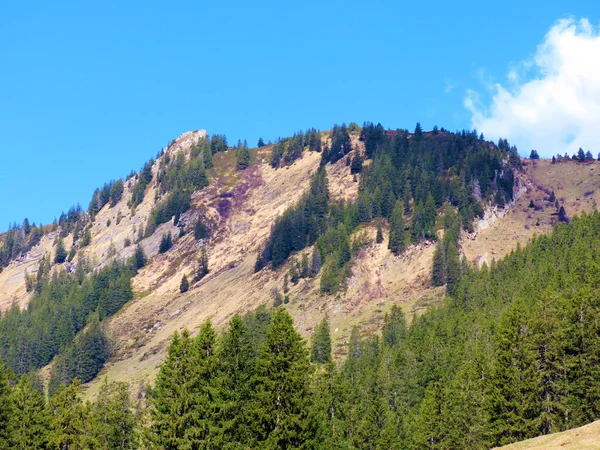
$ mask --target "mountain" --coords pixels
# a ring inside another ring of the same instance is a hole
[[[72,374],[89,373],[86,395],[94,398],[105,377],[137,386],[153,382],[166,355],[173,332],[188,329],[194,336],[207,318],[221,331],[235,314],[248,314],[263,305],[284,304],[302,336],[310,336],[324,317],[328,317],[335,359],[344,362],[355,325],[365,334],[379,331],[396,304],[407,317],[418,317],[442,300],[446,291],[455,298],[468,265],[488,268],[517,248],[523,247],[536,235],[550,232],[558,222],[595,208],[599,195],[596,162],[524,160],[502,139],[497,145],[472,132],[392,130],[368,123],[360,128],[354,125],[320,133],[312,130],[251,150],[243,142],[229,148],[223,135],[209,138],[204,130],[184,133],[134,175],[109,183],[95,192],[87,212],[75,207],[53,225],[47,225],[34,237],[24,224],[3,235],[3,269],[0,275],[0,336],[8,336],[0,347],[0,355],[18,375],[40,368],[43,381],[56,388],[59,381],[69,383]],[[92,350],[93,367],[86,371],[72,363],[99,342],[106,353],[101,362]],[[54,297],[79,290],[90,289],[89,294],[67,294],[64,310],[47,307]],[[78,298],[94,298],[98,297],[88,309],[76,309]],[[49,314],[54,314],[55,328],[39,331]],[[103,286],[103,275],[121,280],[123,284]],[[18,342],[11,340],[17,327],[28,328]],[[133,264],[140,248],[147,259],[147,264]],[[181,288],[184,275],[190,284],[184,293]],[[440,267],[437,281],[431,270]],[[55,342],[40,348],[46,338]]]

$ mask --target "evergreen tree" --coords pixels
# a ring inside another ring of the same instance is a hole
[[[63,239],[59,237],[57,245],[54,258],[54,262],[57,264],[61,264],[65,261],[67,257],[67,253],[65,248]]]
[[[452,296],[456,293],[456,289],[461,278],[461,265],[458,250],[456,245],[452,244],[447,246],[446,251],[446,291],[447,295]]]
[[[161,448],[170,449],[182,448],[186,443],[186,430],[193,425],[191,417],[194,413],[193,409],[192,395],[190,383],[194,373],[193,360],[193,354],[196,350],[188,331],[184,330],[181,336],[175,332],[170,344],[167,359],[161,364],[160,369],[155,381],[155,385],[151,392],[149,400],[152,407],[151,412],[152,424],[149,437],[152,442]]]
[[[237,170],[245,170],[250,164],[251,157],[248,147],[240,143],[236,151],[236,164]]]
[[[9,376],[8,371],[4,365],[0,363],[0,449],[8,449],[11,435],[11,421],[13,417],[13,411],[14,405],[11,398],[11,390],[9,382]]]
[[[434,254],[433,258],[432,275],[432,284],[435,286],[441,286],[445,284],[446,280],[446,266],[444,246],[442,240],[438,240]]]
[[[253,446],[264,448],[278,448],[287,449],[304,447],[309,448],[315,445],[314,440],[317,435],[317,425],[311,405],[312,401],[310,391],[310,366],[301,336],[294,329],[292,319],[285,310],[277,309],[274,313],[268,330],[267,337],[257,362],[255,379],[253,384],[254,398],[250,412],[252,417],[253,435]]]
[[[383,234],[382,226],[380,221],[381,220],[377,221],[376,239],[376,243],[378,244],[382,243],[384,239]]]
[[[407,332],[407,326],[405,316],[402,310],[399,306],[394,304],[391,309],[390,312],[385,314],[383,327],[382,330],[382,340],[384,344],[390,347],[398,347],[405,339]]]
[[[217,433],[215,424],[216,420],[216,401],[220,396],[218,383],[219,379],[217,350],[218,346],[217,337],[209,319],[201,326],[198,336],[193,340],[189,370],[191,371],[186,381],[188,385],[187,395],[184,399],[189,408],[181,417],[182,421],[186,424],[182,443],[191,448],[206,448],[213,442]]]
[[[262,137],[259,137],[257,145],[258,148],[264,147],[265,145],[264,141]]]
[[[180,286],[180,292],[183,293],[187,292],[189,289],[189,282],[186,275],[184,274],[181,281]]]
[[[97,399],[92,406],[89,416],[91,433],[101,448],[112,449],[133,449],[138,448],[136,440],[136,428],[138,419],[133,411],[134,406],[131,400],[128,386],[124,383],[108,383],[106,377],[98,394]]]
[[[390,218],[390,227],[388,248],[396,255],[400,254],[404,249],[405,244],[404,239],[404,223],[403,219],[404,205],[401,200],[397,200]]]
[[[352,174],[356,174],[361,172],[362,171],[363,161],[359,151],[357,150],[356,150],[352,159],[350,167],[351,173]]]
[[[118,203],[122,196],[124,189],[124,185],[123,181],[119,179],[113,183],[112,184],[110,190],[110,206],[113,207]]]
[[[427,386],[424,398],[420,405],[418,415],[414,425],[413,436],[413,448],[420,449],[441,449],[448,448],[446,443],[447,437],[447,428],[445,422],[446,412],[443,410],[446,403],[444,388],[441,382],[435,381]]]
[[[316,245],[313,250],[312,258],[311,260],[310,275],[311,277],[315,277],[320,272],[321,268],[321,258],[319,250]]]
[[[147,262],[147,259],[145,254],[141,246],[141,245],[138,244],[135,249],[134,256],[133,255],[134,263],[134,267],[136,271],[137,271],[145,266]]]
[[[86,417],[88,413],[86,405],[84,405],[80,397],[82,391],[80,383],[76,378],[71,385],[66,388],[63,385],[50,400],[49,405],[51,417],[51,430],[49,434],[49,443],[51,448],[64,449],[84,449],[96,443],[88,431]]]
[[[249,331],[244,322],[239,316],[235,315],[230,322],[229,327],[221,342],[219,354],[220,360],[221,397],[218,402],[217,411],[218,434],[214,442],[216,447],[225,448],[237,446],[242,447],[248,447],[251,437],[251,425],[248,413],[252,396],[252,388],[251,383],[254,376],[255,354]]]
[[[414,137],[416,141],[420,141],[421,140],[423,135],[423,131],[420,123],[418,121],[417,123],[414,132]]]
[[[560,222],[567,222],[568,220],[566,214],[566,210],[565,212],[564,206],[561,205],[558,212],[558,218]]]
[[[159,253],[164,253],[168,251],[173,245],[172,235],[170,231],[167,233],[162,235],[159,248]]]
[[[536,394],[539,389],[536,375],[535,360],[535,353],[532,340],[528,338],[531,331],[528,327],[524,302],[518,299],[509,309],[502,321],[497,337],[495,361],[490,382],[490,401],[491,424],[496,443],[502,445],[526,439],[535,435],[536,423],[540,415],[539,405],[536,400]]]
[[[209,272],[209,262],[207,252],[205,247],[203,246],[201,250],[201,254],[199,260],[199,265],[197,273],[193,281],[198,281],[205,277]]]
[[[23,375],[13,390],[12,395],[12,403],[13,407],[10,422],[10,448],[26,450],[27,449],[39,449],[46,448],[48,436],[48,430],[50,426],[48,413],[43,395],[33,387],[28,375]]]
[[[331,340],[329,324],[327,319],[325,316],[314,330],[312,337],[311,361],[316,363],[325,364],[331,361]]]

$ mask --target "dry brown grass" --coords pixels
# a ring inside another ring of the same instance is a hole
[[[560,433],[543,436],[498,448],[504,450],[595,450],[600,449],[600,420],[587,425]]]

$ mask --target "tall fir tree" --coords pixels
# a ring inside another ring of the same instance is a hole
[[[134,405],[131,399],[128,385],[124,383],[111,383],[105,378],[89,414],[90,428],[92,435],[101,448],[112,449],[134,449],[139,448],[136,433],[138,418],[134,410]]]
[[[310,385],[310,376],[311,368],[302,338],[294,328],[291,316],[284,309],[276,309],[273,315],[265,343],[257,362],[255,379],[253,385],[255,395],[250,413],[252,418],[253,432],[253,445],[262,448],[274,448],[288,449],[314,446],[318,431],[318,425],[311,406],[312,400]]]
[[[397,200],[390,218],[390,227],[388,248],[396,255],[400,254],[404,249],[405,244],[404,233],[404,220],[403,222],[404,205],[401,200]]]
[[[50,418],[43,395],[33,387],[28,375],[24,375],[15,386],[12,393],[12,398],[13,410],[10,423],[10,447],[14,449],[24,450],[29,449],[41,449],[46,448],[48,439],[48,431],[50,427]]]
[[[311,361],[321,364],[325,364],[331,361],[331,352],[332,348],[329,324],[327,317],[324,317],[314,330],[312,337],[311,357]]]
[[[9,382],[9,376],[8,369],[2,364],[0,364],[0,449],[4,450],[9,448],[11,425],[11,420],[13,413],[13,403],[11,397],[11,390]]]

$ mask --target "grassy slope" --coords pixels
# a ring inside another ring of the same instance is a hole
[[[600,420],[587,425],[563,432],[539,437],[506,446],[500,448],[503,450],[585,450],[600,449]]]

